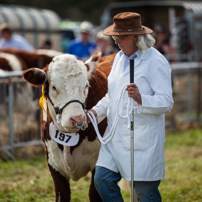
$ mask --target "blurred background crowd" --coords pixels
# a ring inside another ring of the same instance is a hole
[[[51,49],[66,53],[74,54],[80,59],[85,60],[91,55],[97,51],[101,51],[103,56],[113,53],[115,53],[119,50],[110,37],[104,36],[101,31],[112,23],[112,17],[119,12],[131,11],[140,13],[142,17],[142,23],[155,30],[153,34],[156,40],[155,47],[171,62],[194,61],[201,61],[202,44],[200,38],[202,31],[202,25],[201,21],[202,15],[202,1],[195,2],[171,1],[128,1],[128,2],[108,0],[98,2],[94,2],[89,0],[82,3],[74,2],[69,2],[60,0],[56,2],[51,0],[47,3],[46,1],[36,1],[32,2],[22,1],[20,3],[14,0],[4,0],[0,6],[0,27],[1,35],[0,48],[11,47],[30,51],[38,49]]]

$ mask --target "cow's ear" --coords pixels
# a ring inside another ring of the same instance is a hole
[[[95,71],[96,68],[100,58],[101,58],[101,52],[97,52],[96,54],[90,57],[90,59],[88,59],[85,63],[87,70],[87,74],[89,80],[91,78],[91,74]]]
[[[46,76],[47,76],[45,72],[45,71],[42,70],[37,68],[33,68],[29,69],[23,72],[22,76],[24,80],[31,84],[31,85],[35,87],[39,87],[39,86],[43,85],[46,80]]]

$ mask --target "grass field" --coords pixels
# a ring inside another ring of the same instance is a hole
[[[165,180],[162,181],[160,187],[163,202],[202,202],[202,128],[198,128],[176,133],[168,133],[166,136],[166,173]],[[19,158],[14,161],[4,160],[0,160],[0,202],[53,202],[54,200],[53,182],[46,164],[44,154],[39,155],[32,155],[28,158]],[[90,178],[90,174],[75,183],[71,181],[72,191],[72,202],[88,202],[88,190]],[[124,201],[129,202],[130,200],[130,191],[123,191]]]

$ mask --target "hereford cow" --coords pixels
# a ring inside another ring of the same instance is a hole
[[[0,52],[0,69],[6,71],[21,71],[26,69],[27,67],[23,60],[21,58],[14,54],[10,53],[8,53]]]
[[[76,181],[87,174],[90,170],[92,172],[92,176],[89,194],[90,202],[97,202],[102,201],[94,186],[94,169],[98,156],[100,145],[93,127],[92,124],[87,125],[87,119],[84,111],[90,109],[107,93],[107,78],[115,55],[102,57],[97,67],[97,65],[100,55],[98,54],[90,58],[85,64],[81,61],[77,60],[73,55],[65,54],[54,57],[49,66],[43,69],[32,68],[27,70],[23,73],[23,78],[32,85],[36,87],[39,87],[43,85],[43,97],[39,100],[43,109],[41,117],[41,137],[45,146],[45,150],[48,166],[52,176],[55,186],[56,202],[70,202],[71,194],[69,179]],[[105,118],[98,126],[101,134],[103,134],[107,124]]]
[[[32,88],[29,84],[25,83],[17,82],[13,82],[14,89],[14,93],[13,96],[15,101],[14,104],[14,112],[20,112],[24,114],[26,117],[26,115],[30,115],[30,113],[34,113],[37,109],[36,104],[37,103],[33,101],[33,92]],[[6,72],[22,71],[22,70],[27,68],[27,66],[21,58],[17,55],[11,53],[1,52],[0,53],[0,74],[2,77],[6,75]],[[1,94],[0,103],[0,115],[5,118],[7,117],[8,110],[9,109],[7,109],[9,100],[8,95],[8,85],[6,84],[9,84],[8,79],[4,79],[5,83],[4,84],[2,80],[0,84],[6,87],[3,90],[6,92]],[[30,102],[29,106],[25,108],[27,102]],[[2,108],[4,109],[6,108],[7,110],[2,110]],[[26,97],[26,99],[22,98]],[[17,80],[16,78],[15,81]]]
[[[0,54],[2,54],[4,53],[12,55],[20,60],[21,65],[23,70],[30,69],[28,68],[35,67],[42,68],[51,62],[53,57],[59,55],[63,54],[62,53],[57,51],[51,50],[39,50],[41,49],[31,52],[30,52],[22,50],[7,48],[4,48],[0,49]],[[0,66],[2,66],[3,62],[2,60],[1,62],[1,56],[0,59]],[[5,65],[5,60],[4,63]]]

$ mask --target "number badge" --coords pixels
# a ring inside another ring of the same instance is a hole
[[[56,141],[56,142],[65,146],[74,146],[78,143],[79,139],[79,137],[80,137],[78,133],[66,133],[59,130],[55,124],[51,123],[49,127],[49,130],[51,138]]]

